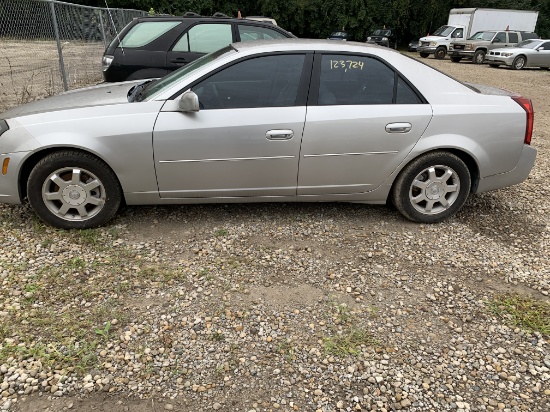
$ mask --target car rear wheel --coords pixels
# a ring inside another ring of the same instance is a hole
[[[420,57],[423,58],[427,58],[429,55],[429,53],[421,52],[420,53]]]
[[[470,191],[471,181],[469,170],[463,161],[456,155],[443,151],[435,151],[422,156],[413,161],[403,169],[395,181],[391,196],[394,205],[405,217],[413,221],[424,223],[434,223],[439,222],[455,214],[464,204]]]
[[[438,47],[435,52],[434,57],[437,59],[444,59],[446,55],[446,51],[445,47]]]
[[[525,66],[526,62],[526,58],[523,56],[517,56],[514,60],[512,64],[512,69],[516,70],[520,70]]]
[[[84,229],[99,226],[104,224],[114,217],[121,203],[122,193],[117,177],[107,164],[90,154],[76,151],[60,151],[48,155],[38,162],[31,172],[27,185],[27,190],[29,202],[38,216],[50,225],[66,229]]]
[[[474,64],[483,64],[483,63],[485,59],[486,52],[483,50],[479,50],[475,52],[473,59]]]

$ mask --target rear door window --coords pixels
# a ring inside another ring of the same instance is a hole
[[[233,42],[231,24],[224,23],[220,24],[201,24],[194,26],[185,33],[175,45],[172,51],[183,52],[209,53],[220,49]]]
[[[495,43],[506,43],[506,33],[504,32],[498,32],[493,41]]]
[[[177,21],[169,21],[167,22],[144,22],[136,24],[126,35],[121,41],[119,47],[134,48],[141,47],[151,42],[181,23]]]
[[[272,29],[261,27],[245,25],[238,24],[238,30],[240,37],[240,41],[243,42],[249,41],[262,40],[280,39],[287,38],[284,35]]]
[[[508,42],[513,44],[517,44],[519,41],[518,34],[516,33],[509,32],[508,35]]]

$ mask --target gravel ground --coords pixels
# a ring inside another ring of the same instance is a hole
[[[125,208],[109,227],[83,232],[63,232],[42,225],[27,206],[0,206],[0,283],[0,410],[29,411],[257,411],[546,411],[550,410],[550,331],[536,333],[514,325],[503,309],[514,297],[539,307],[538,315],[549,317],[550,270],[549,185],[550,72],[536,70],[514,71],[429,59],[424,61],[460,79],[510,89],[533,99],[536,115],[533,144],[539,151],[536,167],[527,181],[514,187],[471,197],[457,217],[438,225],[411,224],[390,207],[347,204],[310,204],[218,205]]]

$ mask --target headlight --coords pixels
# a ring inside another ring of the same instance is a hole
[[[110,66],[112,62],[114,57],[110,55],[104,55],[102,61],[103,71],[106,71]]]
[[[453,50],[454,48],[452,44],[449,45],[449,50]]]
[[[433,41],[428,44],[431,46],[436,46],[436,42],[433,42]]]
[[[388,38],[387,37],[383,37],[382,40],[383,41],[388,41]]]
[[[0,136],[10,128],[5,120],[0,120]]]
[[[371,39],[370,35],[368,38],[367,36],[367,41],[370,41]]]
[[[474,46],[473,44],[466,44],[464,49],[467,50],[473,50]]]
[[[514,56],[513,55],[513,53],[507,52],[503,52],[502,51],[501,56],[506,57]]]

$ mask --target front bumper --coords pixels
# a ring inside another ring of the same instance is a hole
[[[434,54],[436,49],[436,47],[434,46],[420,46],[416,49],[419,53],[423,53]]]
[[[449,55],[453,57],[459,57],[468,59],[472,59],[475,53],[475,51],[456,50],[452,49],[454,50],[449,50]]]
[[[9,164],[6,175],[0,174],[0,203],[16,204],[20,204],[21,200],[18,182],[19,182],[19,172],[23,161],[28,156],[29,152],[18,152],[14,153],[10,153],[0,154],[0,164],[2,164],[6,158],[9,158]]]
[[[480,193],[498,189],[518,184],[526,180],[534,165],[536,157],[537,151],[536,149],[528,145],[523,145],[523,149],[518,162],[515,168],[508,172],[500,174],[485,177],[480,180],[475,193]]]
[[[486,61],[490,64],[499,64],[509,66],[511,66],[516,56],[512,56],[506,57],[499,55],[500,56],[490,55],[486,55]]]
[[[382,40],[370,40],[366,42],[369,44],[376,44],[382,46],[389,47],[389,42],[387,39],[386,41]]]

